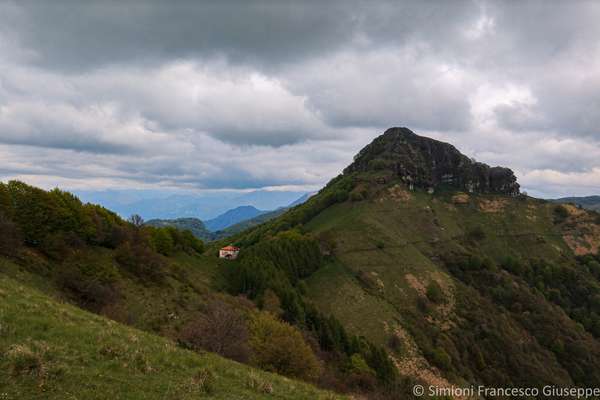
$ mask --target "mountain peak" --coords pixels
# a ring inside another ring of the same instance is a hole
[[[519,195],[519,185],[512,170],[501,167],[491,167],[486,164],[475,161],[466,156],[450,144],[416,134],[408,128],[402,127],[394,127],[387,130],[359,152],[351,165],[344,170],[345,174],[357,172],[380,171],[386,171],[390,177],[402,180],[406,184],[429,189],[444,186],[451,187],[470,192],[493,193],[512,195]]]

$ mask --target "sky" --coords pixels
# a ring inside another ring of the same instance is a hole
[[[75,190],[136,189],[203,191],[266,189],[271,190],[315,190],[341,172],[357,152],[390,126],[405,126],[420,134],[449,142],[466,154],[488,164],[512,167],[526,192],[541,197],[600,194],[600,2],[592,1],[332,1],[146,1],[0,0],[0,180],[19,179],[44,188],[57,187]]]

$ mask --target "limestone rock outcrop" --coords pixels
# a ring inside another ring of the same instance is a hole
[[[420,187],[431,191],[439,187],[449,187],[469,192],[486,193],[493,193],[514,196],[518,195],[520,187],[512,170],[501,167],[491,167],[486,164],[472,160],[463,154],[450,144],[418,135],[407,128],[394,127],[389,129],[360,151],[355,157],[353,163],[344,170],[345,174],[356,172],[362,172],[384,170],[390,171],[409,186]]]

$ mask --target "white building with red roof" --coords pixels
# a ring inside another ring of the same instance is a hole
[[[231,260],[236,259],[239,253],[240,249],[241,248],[231,245],[223,247],[219,251],[219,258],[229,259]]]

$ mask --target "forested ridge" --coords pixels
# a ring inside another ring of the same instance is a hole
[[[227,262],[216,259],[216,247],[208,248],[188,230],[182,231],[170,226],[164,227],[147,226],[140,217],[134,215],[127,221],[101,206],[83,203],[73,194],[57,189],[47,191],[16,181],[0,184],[0,254],[31,275],[38,275],[48,280],[43,288],[88,310],[176,339],[182,347],[202,352],[206,350],[274,372],[302,379],[340,391],[357,390],[384,394],[397,382],[397,374],[384,349],[358,336],[349,335],[336,319],[320,312],[304,298],[305,279],[322,266],[324,259],[316,239],[295,230],[282,231],[274,237],[246,246],[239,260]],[[144,319],[129,314],[145,296],[153,293],[167,297],[176,296],[170,310],[143,310]],[[208,286],[200,288],[192,281],[197,273],[210,275]],[[200,272],[208,259],[212,265],[209,272]],[[185,288],[185,297],[173,290]],[[219,328],[218,322],[227,322]]]

